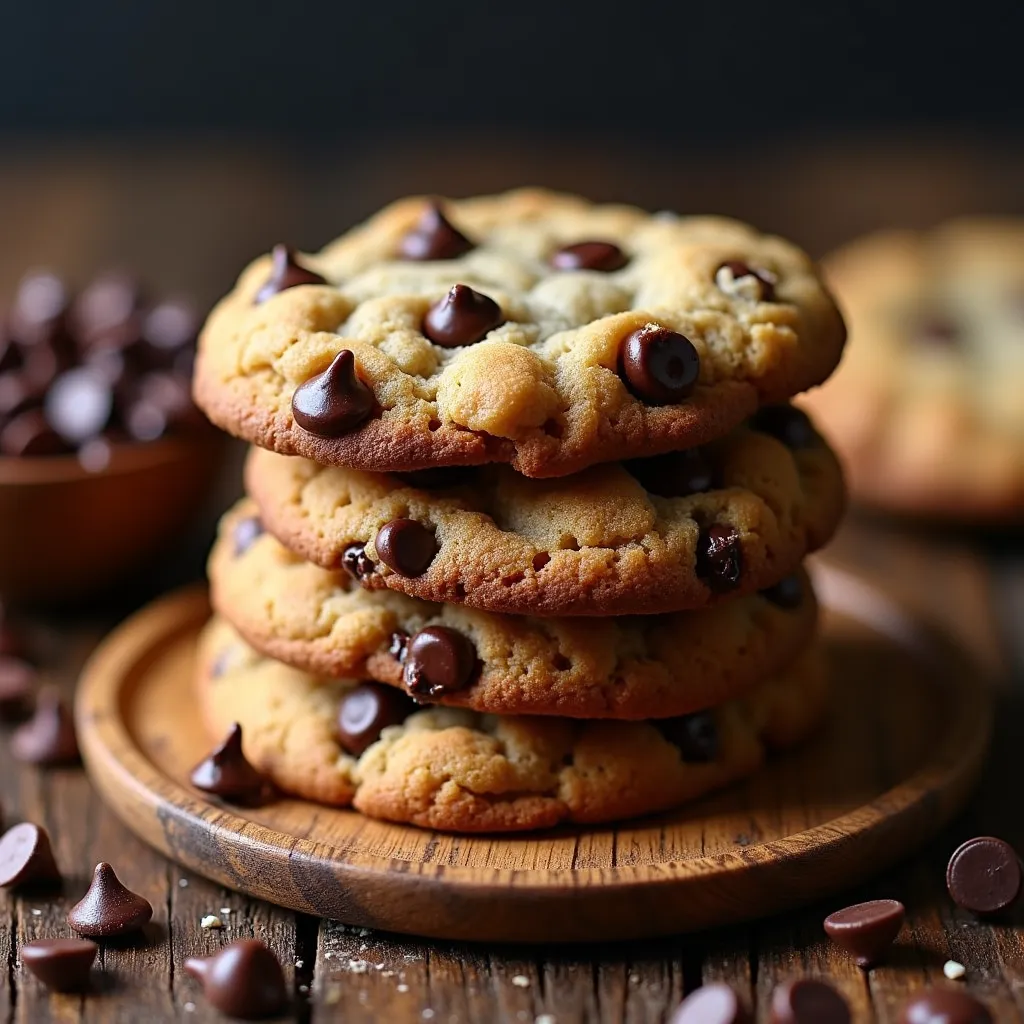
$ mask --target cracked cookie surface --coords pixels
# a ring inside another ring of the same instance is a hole
[[[476,653],[478,668],[462,688],[435,696],[437,703],[497,714],[558,715],[567,717],[637,719],[671,717],[702,709],[735,696],[787,664],[812,640],[818,612],[809,578],[801,571],[776,590],[746,596],[704,611],[607,619],[541,619],[504,615],[422,601],[388,591],[364,591],[346,571],[321,569],[297,556],[260,528],[254,503],[246,499],[224,517],[209,563],[212,602],[216,611],[262,654],[318,675],[368,679],[406,688],[409,641],[423,630],[442,625],[468,638]]]
[[[341,711],[357,684],[318,678],[257,655],[226,623],[214,619],[201,638],[197,671],[200,706],[210,736],[220,738],[234,722],[241,723],[246,756],[284,792],[319,802],[355,808],[368,816],[456,832],[500,832],[548,828],[563,822],[590,823],[607,822],[668,810],[758,770],[768,750],[796,744],[811,732],[824,713],[828,678],[820,650],[812,646],[783,672],[757,686],[742,698],[708,711],[659,723],[599,721],[483,715],[462,709],[436,707],[412,712],[399,723],[386,725],[373,743],[355,755],[341,744],[338,724]]]
[[[441,204],[450,224],[435,217],[429,199],[400,200],[315,255],[256,260],[212,313],[201,338],[194,388],[197,402],[218,426],[263,447],[329,464],[376,472],[506,461],[528,477],[562,476],[599,463],[689,447],[721,436],[763,404],[777,403],[825,379],[838,362],[846,334],[841,317],[806,254],[787,242],[725,218],[661,216],[533,189]],[[685,354],[700,365],[695,385],[681,386],[678,362],[662,361],[645,342],[639,363],[624,361],[629,336],[659,327],[683,336]],[[353,353],[347,365],[323,379],[324,389],[292,407],[298,389],[327,370],[342,351]],[[460,300],[444,301],[455,285],[466,286]],[[334,389],[330,415],[315,416]]]
[[[834,456],[801,413],[775,406],[778,418],[795,432],[788,445],[766,432],[743,428],[694,452],[592,468],[570,478],[532,481],[501,465],[446,472],[454,486],[422,489],[395,475],[361,473],[252,449],[245,479],[267,529],[294,551],[327,568],[348,567],[368,589],[387,588],[424,599],[516,614],[551,615],[643,614],[700,608],[771,586],[798,567],[805,554],[827,542],[837,526],[845,503],[842,475]]]

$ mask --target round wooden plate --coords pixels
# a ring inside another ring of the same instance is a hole
[[[212,745],[200,726],[191,695],[194,640],[209,611],[204,592],[195,589],[170,596],[137,614],[109,637],[91,660],[80,684],[76,711],[86,765],[102,796],[140,837],[175,860],[228,887],[298,910],[372,928],[449,939],[544,942],[622,939],[694,930],[780,911],[850,885],[899,859],[930,836],[962,806],[982,765],[990,730],[993,700],[986,680],[958,647],[856,577],[820,565],[814,576],[825,608],[822,626],[834,669],[834,698],[829,720],[819,735],[801,749],[775,759],[752,780],[672,813],[611,827],[574,828],[517,836],[454,836],[369,820],[356,813],[286,798],[253,812],[220,805],[188,786],[188,773]]]

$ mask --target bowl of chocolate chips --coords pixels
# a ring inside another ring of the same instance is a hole
[[[60,277],[45,270],[26,273],[6,310],[0,310],[0,593],[6,600],[54,603],[91,594],[144,567],[186,528],[218,468],[223,448],[189,397],[191,369],[201,317],[185,300],[152,298],[128,273],[104,273],[73,294]]]

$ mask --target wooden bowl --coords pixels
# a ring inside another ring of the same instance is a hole
[[[99,473],[86,471],[74,456],[24,458],[0,457],[0,597],[12,603],[63,603],[95,593],[143,568],[160,553],[173,546],[200,505],[223,457],[222,439],[212,432],[201,437],[114,446],[109,466]]]

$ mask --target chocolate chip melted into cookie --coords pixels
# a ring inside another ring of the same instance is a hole
[[[420,631],[409,641],[404,670],[404,681],[410,693],[418,697],[435,697],[447,692],[460,690],[469,685],[478,669],[476,651],[471,641],[461,633],[449,627],[441,626],[431,626]]]
[[[707,763],[713,761],[718,755],[720,745],[717,727],[713,713],[708,710],[692,714],[654,722],[665,738],[679,749],[683,760],[689,763]]]
[[[620,348],[620,373],[631,392],[642,401],[656,405],[677,403],[688,397],[696,386],[700,371],[700,360],[698,352],[689,339],[678,333],[656,324],[649,324],[625,336]]]
[[[715,285],[724,293],[732,297],[738,297],[754,301],[772,301],[775,297],[774,287],[776,278],[773,273],[762,268],[754,268],[742,260],[730,260],[722,264],[715,273]]]
[[[417,226],[403,237],[399,245],[399,254],[403,259],[415,261],[452,260],[475,248],[473,243],[453,226],[437,203],[432,203],[424,212]]]
[[[429,309],[424,318],[422,328],[424,335],[432,342],[446,348],[462,347],[479,342],[492,330],[505,321],[500,307],[494,300],[464,284],[455,284],[445,297]]]
[[[375,571],[375,564],[365,552],[366,545],[361,543],[354,543],[346,547],[342,555],[341,566],[355,580],[360,581]]]
[[[761,595],[767,600],[779,607],[788,610],[796,609],[801,605],[804,595],[803,583],[799,575],[794,574],[786,577],[777,584],[761,591]]]
[[[552,255],[550,262],[555,269],[564,271],[583,270],[591,270],[607,273],[622,269],[629,261],[624,252],[615,244],[602,241],[584,241],[561,248]]]
[[[724,593],[735,589],[739,584],[742,573],[742,550],[738,533],[733,526],[721,524],[713,524],[701,529],[698,542],[696,565],[697,576],[715,593]]]
[[[295,390],[292,400],[293,417],[298,425],[309,432],[324,437],[337,437],[349,433],[371,417],[375,407],[373,392],[361,381],[356,373],[354,356],[350,350],[342,350],[334,359],[327,369],[306,381]]]
[[[401,723],[418,708],[416,703],[400,690],[385,685],[369,682],[364,682],[345,695],[341,701],[338,714],[338,736],[340,744],[351,755],[358,757],[376,741],[384,728]]]
[[[438,550],[437,542],[433,532],[415,520],[402,518],[390,521],[379,530],[373,543],[380,560],[395,572],[407,577],[421,576],[429,567]]]
[[[648,492],[663,497],[681,497],[709,491],[715,486],[715,471],[705,455],[698,447],[643,459],[631,460],[624,465]]]
[[[790,405],[779,405],[763,407],[749,420],[750,428],[774,437],[791,449],[798,450],[810,447],[817,442],[818,436],[810,419],[804,412]]]
[[[270,276],[257,292],[254,300],[256,304],[260,304],[282,291],[305,284],[327,284],[326,279],[321,275],[305,267],[296,259],[294,249],[283,244],[274,245],[272,253],[272,268]]]

